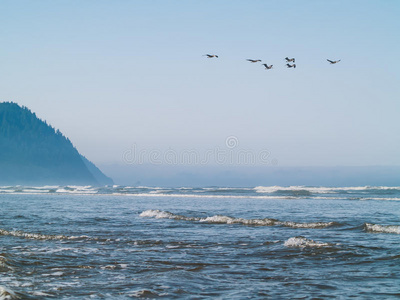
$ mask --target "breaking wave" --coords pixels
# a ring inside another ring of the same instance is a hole
[[[55,235],[46,235],[38,233],[31,233],[20,231],[10,231],[2,229],[0,229],[0,235],[7,236],[21,237],[22,238],[40,240],[74,240],[78,239],[87,238],[87,236],[75,236]]]
[[[32,195],[37,194],[98,195],[141,197],[161,198],[159,197],[180,198],[241,199],[280,200],[308,199],[323,200],[382,201],[400,201],[400,187],[373,186],[353,187],[333,187],[281,186],[260,186],[252,188],[244,187],[239,188],[217,187],[206,187],[200,188],[190,187],[168,188],[163,187],[129,186],[118,186],[120,185],[98,187],[90,186],[71,186],[44,186],[40,187],[18,186],[0,186],[0,194],[28,194]]]
[[[3,286],[0,286],[0,300],[5,300],[20,299],[20,298],[15,292],[10,289]]]
[[[12,265],[13,265],[10,261],[4,254],[0,254],[0,272],[5,272],[12,271],[14,269]]]
[[[334,226],[339,226],[340,224],[336,222],[319,222],[305,223],[287,222],[279,222],[284,226],[294,228],[324,228]]]
[[[348,187],[317,187],[295,186],[284,187],[282,186],[258,186],[253,189],[258,193],[270,193],[268,194],[283,192],[294,192],[292,193],[301,192],[308,192],[314,194],[324,194],[341,193],[345,192],[347,193],[352,192],[375,191],[373,192],[385,191],[400,192],[400,187],[375,186],[370,186]]]
[[[177,220],[192,221],[208,223],[221,224],[236,224],[251,225],[266,226],[270,226],[275,224],[276,220],[272,219],[247,219],[228,217],[230,216],[217,215],[203,218],[195,217],[190,217],[174,214],[170,212],[166,211],[154,210],[146,210],[140,214],[140,217],[147,217],[159,219],[172,219]]]
[[[385,233],[400,234],[400,226],[398,225],[381,225],[375,224],[365,223],[364,227],[367,232],[376,233]]]
[[[153,291],[149,290],[139,290],[137,291],[133,291],[129,293],[128,292],[128,296],[132,297],[141,298],[147,298],[145,299],[153,298],[157,298],[161,296],[157,293]]]
[[[91,186],[71,186],[44,186],[40,187],[20,186],[0,186],[0,194],[64,194],[87,195],[107,195],[141,197],[167,197],[182,198],[186,197],[197,198],[227,198],[250,199],[296,199],[301,198],[324,199],[375,200],[400,200],[400,187],[373,186],[353,187],[333,187],[281,186],[259,186],[252,188],[245,187],[239,188],[215,187],[196,188],[192,187],[169,188],[137,186],[138,187],[116,185],[112,186],[97,187]]]
[[[324,228],[341,224],[334,222],[317,222],[307,223],[285,222],[270,218],[256,219],[252,219],[236,218],[228,216],[220,215],[216,215],[202,218],[198,217],[189,217],[172,213],[167,211],[153,210],[146,210],[140,214],[140,217],[144,217],[160,219],[169,219],[189,221],[208,223],[215,224],[238,224],[252,226],[268,226],[279,225],[287,227],[296,228]]]
[[[325,247],[334,246],[331,244],[327,243],[317,242],[313,240],[300,236],[296,237],[292,237],[287,240],[284,242],[284,246],[289,247],[297,247],[301,248],[312,247]]]

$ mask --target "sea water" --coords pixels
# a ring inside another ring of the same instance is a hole
[[[111,187],[52,186],[36,187],[0,187],[0,299],[92,299],[169,298],[199,299],[206,298],[235,299],[380,299],[400,298],[400,187],[309,187],[189,188]]]

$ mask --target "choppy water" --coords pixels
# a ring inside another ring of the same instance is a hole
[[[98,188],[73,186],[25,187],[0,187],[0,299],[128,299],[133,297],[154,298],[198,298],[216,297],[230,299],[293,299],[332,298],[387,299],[400,297],[400,200],[400,187],[359,187],[341,188],[307,187],[205,188],[185,188],[175,189],[119,186]]]

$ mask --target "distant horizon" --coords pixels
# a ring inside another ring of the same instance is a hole
[[[400,166],[338,166],[334,167],[312,166],[277,166],[271,167],[221,166],[160,166],[148,165],[132,166],[107,164],[98,164],[99,168],[114,180],[116,184],[127,186],[175,187],[205,187],[209,186],[230,187],[282,186],[313,186],[336,187],[365,186],[400,186]]]
[[[114,179],[116,184],[125,185],[137,185],[170,187],[189,186],[194,187],[217,186],[235,187],[276,186],[384,186],[397,186],[400,181],[400,166],[396,165],[344,166],[315,166],[299,165],[295,166],[279,165],[279,161],[272,158],[271,153],[265,150],[253,151],[249,149],[238,149],[240,142],[236,137],[232,136],[226,138],[225,145],[216,148],[205,156],[209,161],[198,161],[199,157],[194,149],[187,152],[174,152],[171,148],[164,152],[153,148],[151,152],[141,152],[137,149],[129,149],[125,153],[121,162],[117,163],[104,163],[98,165],[107,175]],[[265,159],[259,164],[254,164],[260,157]],[[211,158],[223,160],[222,164]],[[186,164],[182,163],[179,159],[186,159]],[[213,158],[214,151],[218,151],[217,155]],[[141,161],[144,156],[147,160]],[[242,161],[234,161],[240,158]],[[159,160],[154,160],[155,156]]]

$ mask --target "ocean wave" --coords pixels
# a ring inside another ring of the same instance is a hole
[[[308,239],[302,236],[297,236],[299,237],[292,237],[287,240],[284,242],[284,246],[289,247],[297,247],[301,248],[310,247],[327,247],[332,246],[332,244],[319,242],[313,241],[315,240]]]
[[[327,199],[332,200],[338,199],[357,200],[374,200],[381,201],[383,200],[400,201],[400,187],[371,186],[357,187],[317,187],[295,186],[284,187],[282,186],[260,186],[253,188],[239,188],[217,187],[195,188],[186,187],[172,188],[152,187],[138,186],[140,187],[120,186],[106,186],[102,187],[69,185],[71,186],[44,186],[40,187],[20,186],[0,186],[0,194],[57,194],[80,195],[107,195],[137,197],[162,197],[185,198],[204,198],[227,199],[256,199],[287,200],[308,198],[310,199],[323,200]]]
[[[14,269],[10,262],[9,263],[9,259],[7,258],[2,254],[0,254],[0,270],[1,272],[5,272],[10,271]]]
[[[305,223],[289,222],[285,221],[285,222],[270,218],[256,219],[251,219],[237,218],[229,216],[221,215],[216,215],[202,218],[198,217],[189,217],[172,213],[167,211],[155,210],[147,210],[142,212],[139,216],[143,217],[161,219],[170,219],[179,220],[200,222],[204,223],[219,224],[238,224],[252,226],[268,226],[279,225],[287,227],[296,228],[311,228],[309,229],[318,228],[324,228],[332,226],[339,226],[340,224],[336,222],[315,222]]]
[[[295,199],[295,197],[289,196],[250,195],[245,195],[253,189],[234,189],[222,188],[218,192],[214,187],[211,191],[206,188],[197,189],[185,188],[169,189],[157,187],[153,188],[147,187],[100,187],[102,188],[87,186],[54,186],[50,187],[0,187],[0,194],[46,194],[44,193],[59,194],[91,195],[95,194],[100,195],[129,196],[134,197],[163,197],[186,198],[213,198],[228,199],[232,198],[243,199]]]
[[[365,223],[364,227],[367,232],[376,233],[385,233],[400,234],[400,226],[398,225],[381,225],[375,224]]]
[[[218,224],[238,224],[254,226],[271,226],[275,224],[276,220],[272,219],[264,218],[266,219],[251,219],[235,218],[227,216],[220,215],[217,215],[213,216],[200,219],[199,221],[202,222]]]
[[[360,198],[350,199],[353,200],[369,200],[386,201],[400,201],[400,198],[396,197],[371,197],[365,198],[367,197],[362,198],[364,197],[358,197]]]
[[[0,286],[0,300],[7,300],[16,299],[20,299],[14,291],[10,289],[3,286]]]
[[[147,217],[159,219],[169,219],[189,221],[194,221],[206,223],[219,224],[240,224],[244,225],[265,226],[270,226],[275,224],[276,220],[272,219],[248,219],[229,217],[231,216],[217,215],[203,218],[195,217],[188,217],[171,213],[167,211],[153,210],[146,210],[140,214],[140,217]]]
[[[253,189],[258,193],[266,193],[287,192],[299,192],[303,191],[311,193],[335,193],[335,192],[334,188],[320,187],[315,187],[295,186],[284,187],[282,186],[258,186]]]
[[[321,194],[325,194],[345,192],[374,191],[400,191],[400,187],[375,186],[370,186],[348,187],[318,187],[296,186],[291,186],[287,187],[281,186],[258,186],[253,189],[258,193],[265,193],[288,192],[297,192],[306,191],[312,193]]]
[[[306,223],[288,222],[279,222],[279,224],[285,226],[285,227],[298,228],[324,228],[334,226],[339,226],[340,224],[336,222],[316,222]]]
[[[20,231],[10,231],[2,229],[0,229],[0,235],[7,236],[21,237],[22,238],[40,240],[73,240],[78,239],[87,238],[87,236],[75,236],[55,235],[48,235],[37,233],[31,233]]]
[[[140,217],[144,217],[160,219],[173,219],[177,220],[194,221],[198,221],[201,219],[199,218],[193,218],[175,214],[172,213],[167,211],[153,210],[146,210],[140,214]]]
[[[292,199],[296,199],[296,197],[286,196],[254,196],[232,195],[210,195],[188,194],[167,194],[159,193],[161,194],[147,193],[113,193],[113,195],[120,195],[138,197],[138,196],[143,197],[163,197],[186,198],[205,198],[228,199],[285,199],[287,200]]]
[[[144,298],[159,298],[157,297],[168,295],[166,294],[159,294],[153,291],[149,290],[140,290],[136,291],[132,291],[127,294],[129,297]]]

